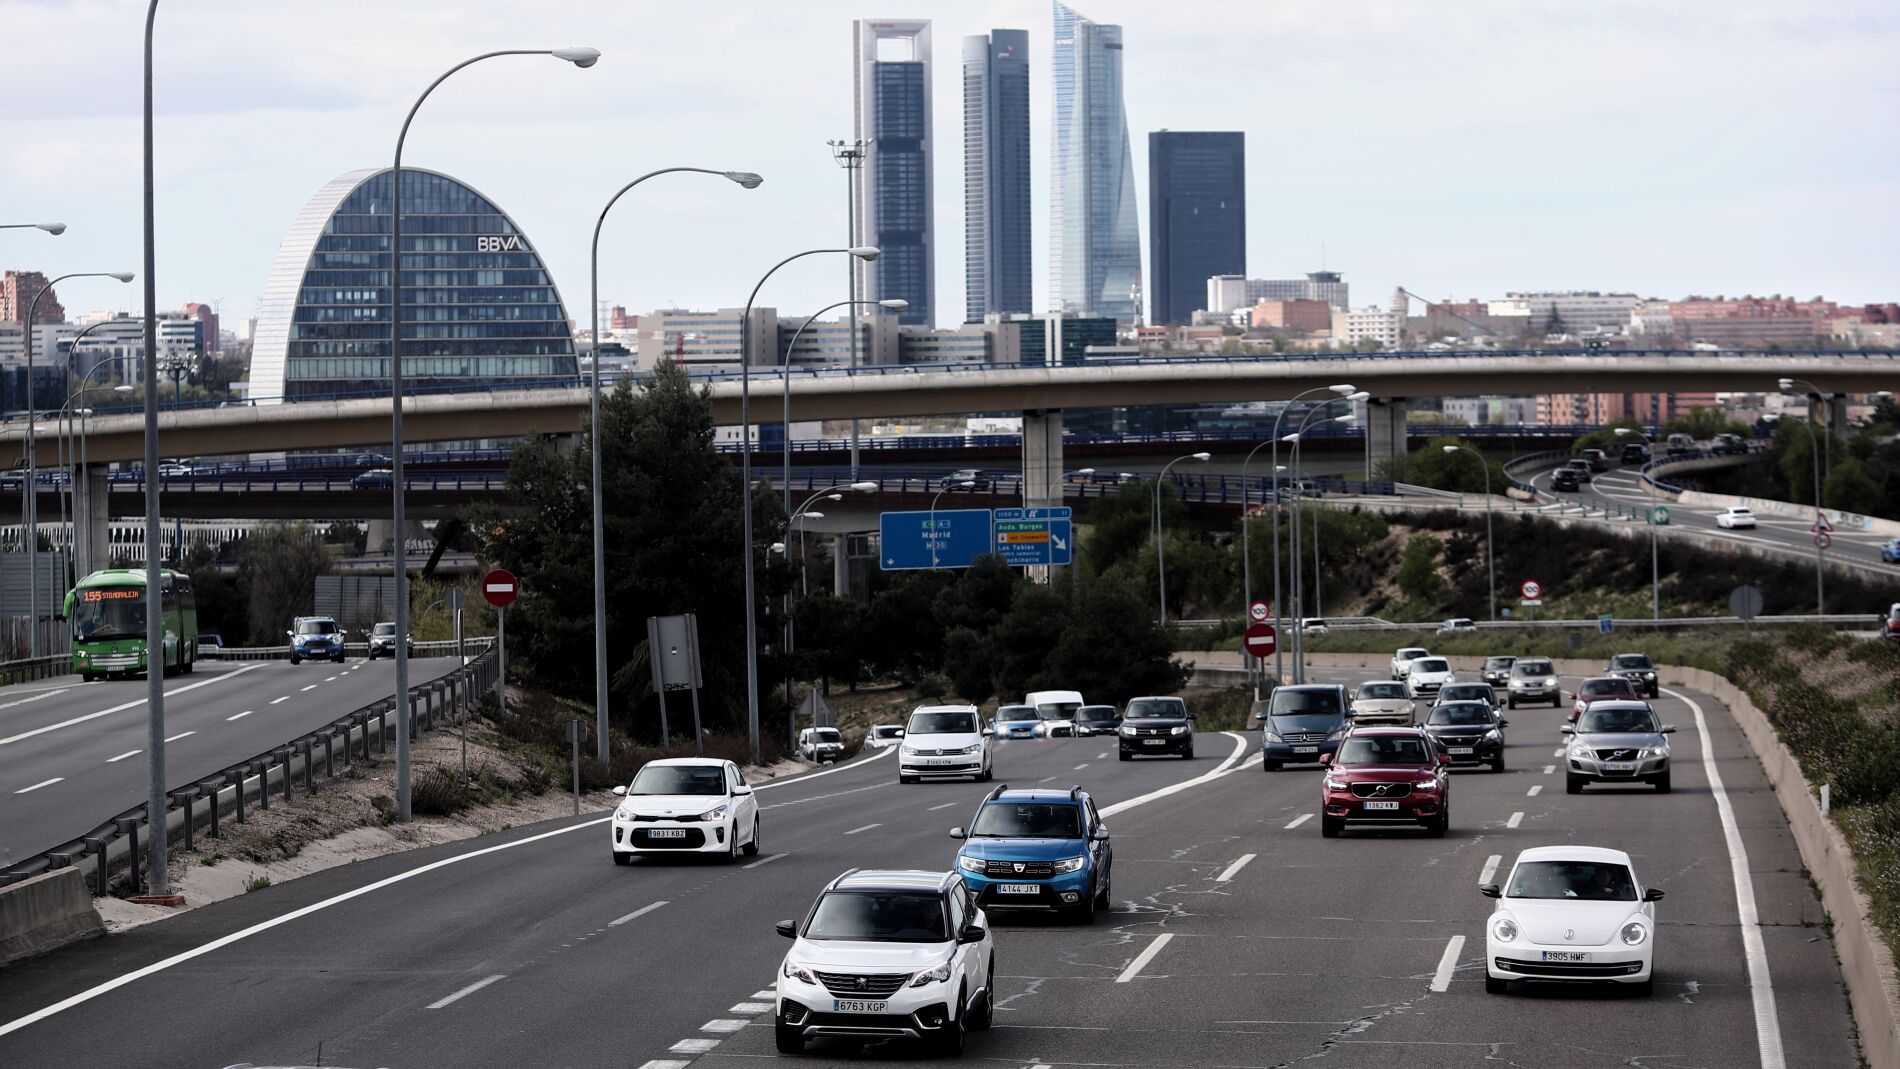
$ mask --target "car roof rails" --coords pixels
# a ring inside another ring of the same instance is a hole
[[[842,882],[861,870],[858,866],[848,869],[837,877],[827,885],[827,889],[835,887]]]
[[[1073,785],[1070,790],[1069,795],[1072,800],[1079,801],[1079,797],[1081,790],[1080,785]]]
[[[984,799],[986,802],[995,800],[1008,789],[1008,784],[1004,783],[996,786]]]

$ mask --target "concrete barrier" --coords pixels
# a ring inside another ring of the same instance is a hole
[[[93,904],[85,879],[77,868],[66,867],[0,888],[0,965],[44,954],[71,943],[105,934],[102,918]]]

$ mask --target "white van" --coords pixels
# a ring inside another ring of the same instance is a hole
[[[923,778],[968,776],[977,781],[985,781],[992,777],[991,729],[982,725],[978,709],[971,705],[918,706],[907,721],[899,747],[899,783],[914,783]]]
[[[1080,692],[1065,690],[1030,692],[1025,696],[1023,704],[1035,707],[1038,715],[1037,736],[1042,738],[1073,737],[1075,732],[1074,722],[1076,713],[1086,703]]]

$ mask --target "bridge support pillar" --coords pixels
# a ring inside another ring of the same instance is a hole
[[[1063,422],[1061,409],[1025,410],[1022,414],[1022,435],[1021,486],[1024,508],[1058,507],[1063,503]]]
[[[81,469],[73,484],[74,540],[73,550],[77,573],[81,577],[108,566],[110,562],[110,534],[108,500],[108,478],[105,466],[89,465]]]
[[[839,533],[832,536],[832,558],[834,591],[837,597],[846,598],[851,597],[851,570],[848,552],[848,533]]]
[[[1847,415],[1848,399],[1845,395],[1830,393],[1809,397],[1809,418],[1812,425],[1844,440],[1852,434]]]
[[[1408,400],[1404,398],[1371,398],[1365,407],[1368,461],[1371,466],[1370,478],[1380,478],[1382,465],[1405,456],[1407,444]]]

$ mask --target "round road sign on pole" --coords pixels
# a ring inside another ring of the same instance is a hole
[[[484,598],[492,605],[498,608],[504,608],[512,604],[518,597],[519,588],[516,576],[505,569],[493,569],[484,575],[482,582]]]
[[[1728,603],[1732,615],[1745,622],[1751,622],[1758,616],[1764,604],[1763,594],[1758,589],[1750,585],[1743,585],[1734,589],[1729,596]]]
[[[1249,626],[1244,634],[1243,647],[1248,654],[1256,658],[1271,657],[1277,650],[1277,634],[1273,625],[1265,623],[1256,623]]]
[[[1814,544],[1821,549],[1826,549],[1830,547],[1831,543],[1831,535],[1825,531],[1817,531],[1813,537]]]
[[[1263,623],[1271,616],[1271,606],[1263,600],[1255,600],[1249,607],[1249,616],[1252,623]]]
[[[1522,598],[1527,601],[1535,601],[1540,599],[1542,591],[1541,584],[1535,580],[1525,580],[1520,587]]]

